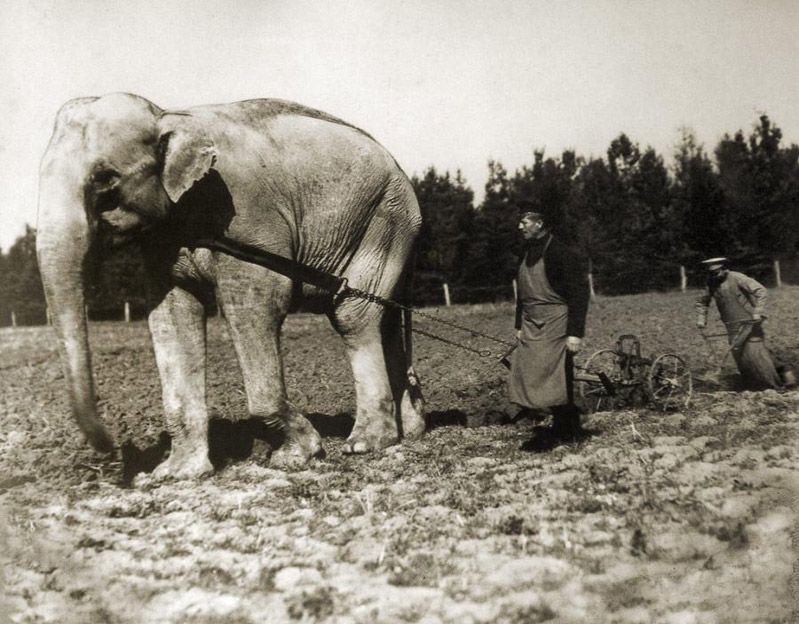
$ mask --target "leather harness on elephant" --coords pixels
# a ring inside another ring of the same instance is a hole
[[[286,257],[275,254],[250,245],[240,243],[226,237],[217,237],[213,239],[199,239],[190,247],[203,247],[215,251],[219,251],[239,259],[265,267],[291,279],[309,284],[338,295],[348,288],[346,279],[328,273]]]

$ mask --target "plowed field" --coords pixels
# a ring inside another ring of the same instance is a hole
[[[491,359],[418,336],[414,352],[424,389],[430,426],[424,439],[365,456],[344,457],[339,449],[352,423],[354,393],[342,345],[324,318],[299,314],[287,319],[283,343],[289,395],[322,433],[327,454],[299,472],[276,471],[238,423],[247,418],[243,385],[223,319],[209,322],[209,398],[214,419],[210,436],[217,473],[204,481],[153,483],[145,475],[168,452],[169,440],[162,430],[159,384],[146,324],[96,323],[90,328],[101,413],[123,448],[109,457],[89,451],[71,420],[51,328],[0,329],[0,558],[4,572],[0,612],[10,622],[106,623],[229,623],[270,622],[383,623],[558,622],[723,623],[796,621],[792,596],[797,594],[797,483],[799,479],[799,392],[736,391],[734,370],[728,361],[723,386],[698,386],[690,408],[665,414],[640,407],[596,414],[585,420],[590,435],[579,442],[536,451],[524,444],[548,422],[508,419],[515,412],[505,399],[505,370]],[[646,354],[671,352],[683,355],[698,374],[709,369],[705,345],[693,327],[692,292],[598,299],[592,304],[582,361],[595,349],[612,346],[620,333],[638,333]],[[767,334],[773,350],[799,370],[799,287],[772,291]],[[442,317],[509,339],[513,336],[511,305],[442,308]],[[494,345],[446,331],[419,317],[417,327],[484,349]],[[144,474],[140,487],[129,486],[136,472]]]

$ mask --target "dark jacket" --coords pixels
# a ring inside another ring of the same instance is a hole
[[[547,279],[554,290],[566,301],[568,308],[567,335],[583,338],[589,301],[589,292],[586,263],[580,254],[553,237],[546,249],[545,258],[545,270]],[[530,266],[539,260],[543,251],[547,238],[530,241],[525,247],[525,254],[521,261]],[[522,303],[517,300],[515,325],[516,329],[521,329]]]

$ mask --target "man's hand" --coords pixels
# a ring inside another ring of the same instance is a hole
[[[521,341],[522,331],[521,329],[517,329],[519,330],[516,330],[516,337],[517,341]]]
[[[566,339],[566,348],[569,353],[576,354],[580,350],[581,344],[581,338],[573,336],[568,336]]]
[[[706,328],[706,320],[702,318],[701,318],[697,320],[696,324],[697,328],[702,329]]]

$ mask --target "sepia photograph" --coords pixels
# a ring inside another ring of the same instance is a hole
[[[799,6],[795,0],[43,0],[0,0],[0,553],[0,624],[785,624],[799,621]]]

